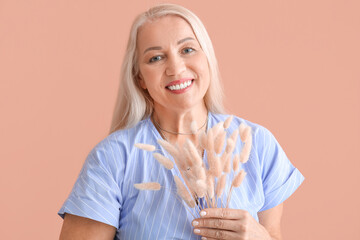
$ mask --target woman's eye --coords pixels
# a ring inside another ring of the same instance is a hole
[[[196,50],[192,48],[185,48],[184,50],[183,48],[183,53],[187,54],[192,52]]]
[[[149,61],[150,63],[158,61],[162,59],[162,57],[160,56],[156,56],[152,57]]]

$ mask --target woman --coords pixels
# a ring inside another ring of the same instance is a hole
[[[72,191],[58,214],[65,218],[60,239],[120,239],[281,239],[280,223],[284,201],[293,193],[303,180],[301,173],[291,165],[285,154],[271,133],[263,127],[235,116],[228,130],[231,132],[243,122],[252,127],[253,145],[248,162],[243,167],[248,174],[240,188],[234,191],[229,208],[209,208],[202,210],[200,218],[194,219],[174,193],[174,176],[182,176],[176,167],[170,171],[165,169],[155,161],[151,153],[134,148],[135,143],[148,143],[156,146],[158,151],[171,158],[157,142],[157,139],[164,139],[174,144],[182,145],[188,139],[197,144],[197,134],[193,134],[190,126],[193,121],[199,126],[198,131],[211,128],[219,122],[224,121],[228,116],[223,114],[222,93],[216,60],[210,39],[201,21],[187,9],[176,5],[166,4],[156,6],[139,16],[133,23],[122,69],[121,83],[111,129],[111,134],[97,145],[89,154]],[[132,186],[136,183],[157,181],[163,186],[160,191],[139,191]]]

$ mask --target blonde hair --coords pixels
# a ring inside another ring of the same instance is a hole
[[[173,15],[178,16],[186,20],[193,30],[196,37],[201,47],[207,58],[210,72],[210,85],[204,97],[205,104],[209,112],[220,113],[224,113],[223,100],[223,89],[221,84],[217,61],[211,40],[201,20],[193,13],[187,9],[181,6],[173,4],[161,4],[151,8],[147,11],[139,15],[134,21],[131,28],[127,46],[121,69],[120,84],[111,125],[110,133],[120,129],[131,128],[140,121],[151,115],[153,108],[153,102],[149,94],[141,88],[137,79],[139,72],[139,68],[137,62],[137,51],[136,46],[138,30],[144,23],[169,15]]]

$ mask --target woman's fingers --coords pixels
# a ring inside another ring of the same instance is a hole
[[[220,229],[233,231],[237,231],[237,230],[239,227],[239,222],[233,220],[214,218],[206,218],[202,219],[195,219],[192,223],[193,227],[198,228],[205,228]]]
[[[239,239],[239,234],[231,231],[217,229],[205,228],[195,228],[194,231],[195,234],[203,236],[202,237],[202,239]]]
[[[216,218],[227,219],[238,220],[243,219],[249,217],[250,214],[247,211],[239,209],[219,208],[208,208],[201,211],[200,214],[203,219],[206,218]]]
[[[202,239],[249,239],[249,236],[257,236],[253,239],[270,239],[269,235],[253,217],[247,211],[243,210],[220,208],[210,208],[200,211],[201,218],[195,219],[193,220],[192,224],[194,228],[194,233],[202,236]]]

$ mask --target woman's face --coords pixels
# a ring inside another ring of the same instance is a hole
[[[185,111],[190,109],[199,107],[204,108],[205,106],[203,98],[209,87],[210,77],[208,64],[206,56],[202,50],[189,24],[182,18],[175,16],[165,16],[154,21],[145,23],[139,30],[138,34],[137,45],[138,62],[140,71],[139,78],[140,84],[142,88],[147,89],[154,102],[155,110],[163,109],[179,111],[180,110]]]

